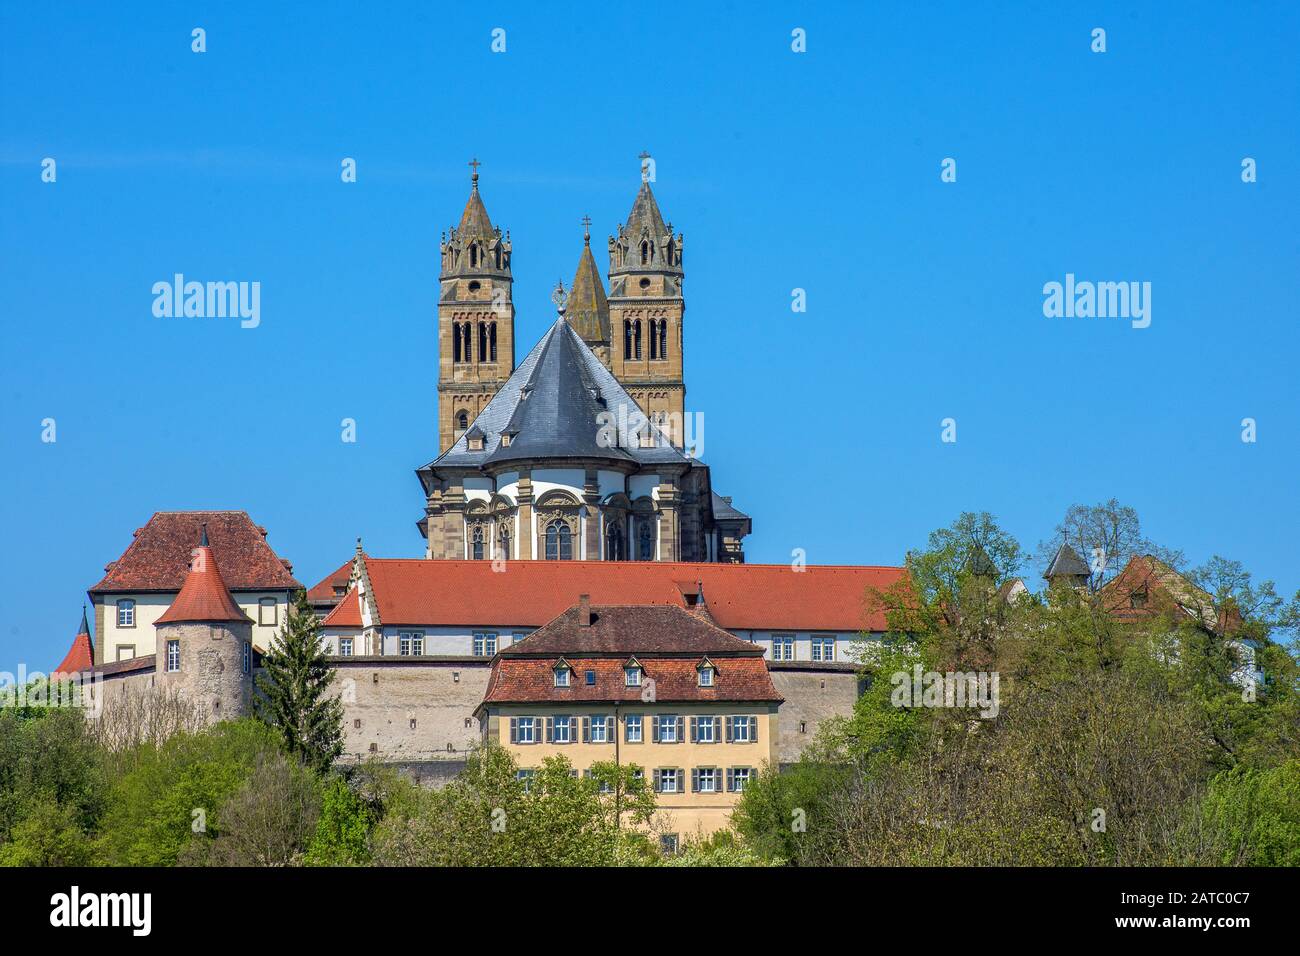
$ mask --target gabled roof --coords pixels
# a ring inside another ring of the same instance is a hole
[[[1166,610],[1190,618],[1206,628],[1231,632],[1240,627],[1241,618],[1238,612],[1216,610],[1213,596],[1161,560],[1150,554],[1133,556],[1120,574],[1104,585],[1099,593],[1103,605],[1111,615],[1122,620],[1132,620],[1159,615]],[[1149,598],[1140,607],[1133,607],[1130,598],[1134,593],[1144,593]]]
[[[155,513],[144,527],[135,532],[133,541],[120,558],[106,567],[106,575],[88,591],[92,594],[128,591],[175,591],[180,589],[188,572],[190,556],[202,528],[206,525],[213,553],[221,565],[227,586],[236,590],[290,590],[302,587],[292,576],[292,565],[277,556],[266,541],[266,529],[256,525],[245,511],[178,511]]]
[[[205,533],[198,548],[194,551],[190,569],[177,596],[171,605],[155,622],[155,626],[167,624],[196,622],[213,623],[251,623],[251,619],[237,606],[224,582],[216,560]]]
[[[59,674],[71,674],[89,668],[93,666],[93,643],[90,636],[90,630],[85,609],[83,606],[83,615],[80,627],[69,650],[60,664],[52,673]]]
[[[730,497],[724,497],[712,491],[712,506],[715,520],[749,520],[749,516],[732,505]]]
[[[1072,577],[1081,576],[1086,578],[1090,576],[1090,569],[1074,549],[1064,542],[1058,549],[1044,575],[1049,580],[1056,577]]]
[[[537,628],[556,617],[585,592],[595,604],[658,604],[686,608],[687,599],[680,582],[689,582],[687,593],[702,585],[710,615],[719,626],[730,630],[882,632],[888,629],[884,614],[866,604],[867,588],[885,590],[905,577],[904,568],[808,565],[800,572],[787,565],[662,562],[552,561],[510,561],[506,573],[495,572],[489,561],[367,558],[366,565],[372,592],[381,621],[392,626],[474,625],[507,628]],[[351,593],[325,621],[337,627],[361,627],[360,610]]]
[[[652,687],[655,702],[688,701],[782,701],[774,686],[759,647],[735,637],[682,608],[669,606],[590,606],[591,624],[580,623],[589,609],[580,604],[569,609],[526,638],[497,654],[483,703],[536,702],[616,702],[645,700],[644,694]],[[577,681],[565,687],[556,687],[553,675],[557,657],[565,662],[578,661],[583,672],[592,672],[593,682]],[[624,671],[631,651],[644,672],[642,685],[627,687]],[[700,687],[697,668],[704,657],[717,660],[713,685]]]
[[[321,626],[348,627],[355,627],[359,628],[363,626],[361,617],[360,600],[357,589],[353,587],[347,593],[322,620]]]
[[[334,603],[342,596],[334,592],[336,588],[342,588],[346,595],[353,566],[353,559],[349,559],[335,571],[320,581],[307,592],[308,600],[314,604]]]
[[[602,279],[590,248],[589,234],[584,241],[584,245],[567,302],[566,318],[580,337],[589,344],[608,344],[611,340],[609,307]]]
[[[597,439],[601,429],[596,415],[608,411],[618,422],[621,408],[629,421],[641,408],[564,319],[560,316],[473,422],[485,435],[483,450],[470,451],[466,434],[459,437],[447,451],[416,472],[424,483],[430,470],[442,468],[470,468],[533,457],[560,458],[582,457],[650,464],[689,464],[694,463],[665,439],[653,448],[642,448],[633,440],[630,447],[603,447]],[[509,446],[501,446],[500,435],[508,430],[513,436]]]
[[[631,655],[643,661],[657,655],[684,655],[696,662],[703,656],[762,656],[762,649],[750,642],[736,638],[721,628],[679,606],[669,605],[592,605],[590,625],[581,624],[582,608],[578,605],[570,608],[525,638],[500,651],[502,657],[543,657],[548,658],[609,657],[624,661]]]

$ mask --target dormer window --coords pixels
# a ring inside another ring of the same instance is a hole
[[[473,451],[482,451],[484,447],[484,441],[482,437],[472,437],[468,439],[468,450]]]
[[[697,665],[698,677],[698,685],[703,688],[715,686],[716,673],[716,669],[712,662],[706,658]]]
[[[1146,591],[1135,591],[1130,593],[1130,605],[1131,609],[1144,609],[1147,605],[1147,600],[1148,596]]]
[[[569,667],[565,662],[557,665],[554,671],[554,686],[558,688],[566,688],[570,686],[571,671]]]
[[[642,680],[642,668],[637,664],[633,664],[625,667],[625,685],[628,687],[637,687],[641,686]]]
[[[507,434],[501,434],[501,443],[502,447],[509,447],[511,443],[512,439],[511,435]]]

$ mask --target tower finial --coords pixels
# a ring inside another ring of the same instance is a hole
[[[591,219],[589,215],[584,215],[584,217],[580,220],[584,227],[584,242],[586,245],[590,245],[590,229]]]
[[[209,547],[209,541],[207,531],[207,524],[205,521],[202,525],[200,547]]]
[[[565,315],[568,297],[563,286],[562,280],[559,280],[552,294],[551,298],[557,309],[557,313],[561,316]]]
[[[476,190],[479,177],[478,171],[478,167],[482,165],[474,156],[468,164],[471,168],[472,172],[471,176],[472,184],[472,188]]]

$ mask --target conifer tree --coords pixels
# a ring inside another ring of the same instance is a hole
[[[286,751],[316,771],[324,773],[343,752],[343,708],[339,698],[328,693],[334,674],[327,661],[317,619],[303,590],[298,590],[281,633],[263,658],[263,673],[257,676],[256,715],[275,731]]]

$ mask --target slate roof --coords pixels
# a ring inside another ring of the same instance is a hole
[[[234,590],[293,590],[302,586],[292,576],[292,565],[277,556],[266,541],[265,529],[255,525],[245,511],[181,511],[155,513],[146,525],[135,532],[133,541],[119,559],[107,566],[105,576],[90,589],[90,593],[132,591],[178,591],[187,576],[191,553],[205,525],[213,552],[221,566],[227,586]]]
[[[1063,543],[1058,549],[1049,566],[1044,574],[1044,578],[1049,579],[1060,576],[1076,576],[1089,577],[1091,572],[1088,566],[1077,553],[1067,544]]]
[[[647,179],[643,179],[626,223],[621,229],[623,235],[629,238],[639,238],[644,228],[652,238],[658,238],[668,234],[669,230],[665,223]]]
[[[764,651],[755,644],[737,638],[698,614],[679,606],[660,604],[656,605],[595,605],[590,608],[591,623],[585,627],[579,622],[584,610],[581,606],[572,606],[529,636],[501,651],[501,657],[545,657],[553,661],[561,655],[570,658],[611,656],[624,661],[631,657],[686,654],[697,660],[702,656],[720,657],[730,655],[762,657]]]
[[[417,471],[423,482],[430,468],[473,468],[527,458],[592,458],[648,464],[694,464],[665,438],[653,448],[641,448],[635,440],[628,443],[631,447],[600,447],[597,414],[609,411],[617,422],[622,406],[629,420],[641,410],[637,404],[563,317],[559,317],[473,422],[486,435],[482,451],[470,451],[467,434],[461,436],[446,452]],[[499,436],[509,430],[512,434],[511,445],[502,447]]]
[[[495,233],[478,189],[477,178],[477,172],[472,176],[472,190],[461,218],[458,233],[462,238],[481,237],[493,238]]]
[[[748,520],[750,516],[736,509],[729,501],[719,494],[712,492],[712,506],[715,519],[720,520]]]

